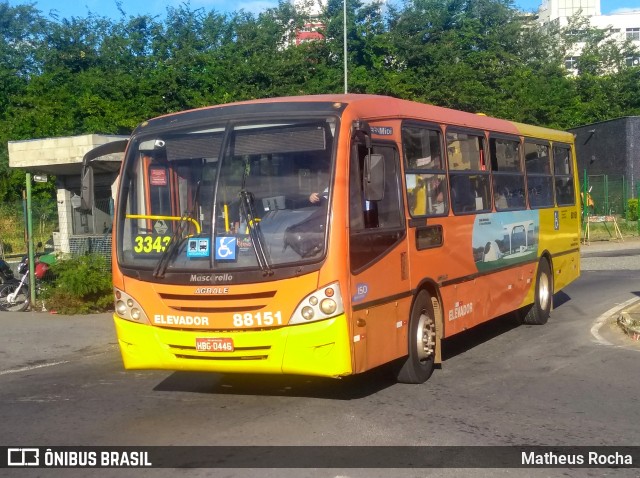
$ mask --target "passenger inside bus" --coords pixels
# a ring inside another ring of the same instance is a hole
[[[474,190],[469,176],[465,174],[459,175],[451,175],[451,184],[452,206],[455,213],[474,211],[476,208],[476,203]]]
[[[495,199],[495,206],[497,210],[508,209],[509,207],[508,201],[507,197],[509,196],[509,191],[505,188],[501,188],[500,190],[496,190]]]
[[[441,177],[437,175],[433,175],[430,179],[430,183],[428,186],[429,195],[430,211],[433,214],[440,214],[445,212],[444,185]]]

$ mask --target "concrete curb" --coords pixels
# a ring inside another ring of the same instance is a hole
[[[640,304],[636,304],[623,311],[622,310],[617,320],[618,324],[629,337],[636,341],[640,340]]]

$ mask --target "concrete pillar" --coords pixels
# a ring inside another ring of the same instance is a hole
[[[70,253],[69,237],[73,234],[73,212],[70,199],[71,199],[71,192],[64,188],[58,187],[57,192],[57,201],[59,224],[59,239],[61,252],[66,253]]]

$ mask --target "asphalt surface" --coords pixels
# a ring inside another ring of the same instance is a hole
[[[117,348],[117,342],[111,313],[94,314],[85,316],[68,316],[53,314],[49,312],[13,312],[1,311],[0,316],[0,323],[3,346],[0,350],[0,375],[22,368],[29,369],[43,367],[63,362],[74,354],[80,352],[88,356]],[[619,241],[608,241],[592,242],[588,245],[581,245],[581,267],[583,271],[622,270],[640,270],[640,237],[634,237]],[[640,311],[640,298],[617,313]]]
[[[99,445],[234,444],[241,446],[258,444],[373,445],[609,445],[638,443],[636,381],[627,379],[637,375],[637,351],[595,344],[588,329],[593,320],[634,299],[640,261],[640,241],[593,243],[582,248],[583,277],[556,296],[556,310],[546,327],[518,326],[510,320],[496,320],[466,335],[465,340],[449,340],[445,366],[424,386],[399,385],[379,372],[338,382],[292,377],[266,379],[161,371],[123,372],[110,314],[71,317],[40,312],[14,313],[0,312],[0,370],[3,404],[0,414],[9,443],[48,445]],[[135,470],[137,476],[203,476],[257,478],[313,476],[333,478],[412,477],[457,477],[492,478],[496,476],[551,477],[638,476],[637,469],[479,469],[391,470],[385,474],[383,469],[305,470],[260,469],[218,470],[204,469]],[[51,477],[132,477],[132,470],[40,470],[34,469],[0,475]],[[599,330],[604,341],[630,338],[606,336],[606,322]]]
[[[116,347],[117,341],[111,313],[97,314],[82,316],[68,316],[52,314],[47,312],[13,312],[1,311],[0,316],[0,331],[2,346],[0,350],[0,376],[12,370],[37,368],[63,362],[69,357],[80,352],[87,356],[102,352],[107,348]]]

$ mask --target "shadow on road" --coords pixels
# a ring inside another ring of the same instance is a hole
[[[187,372],[175,372],[156,386],[153,391],[185,392],[213,394],[250,395],[305,397],[338,400],[351,400],[363,398],[376,393],[396,383],[388,368],[382,367],[358,375],[335,379],[299,376],[252,374],[224,375],[213,373]]]
[[[566,294],[565,292],[561,291],[554,294],[553,301],[553,306],[555,310],[572,299],[571,298],[571,297]]]
[[[170,392],[183,392],[211,394],[285,396],[317,398],[336,400],[352,400],[364,398],[392,386],[397,383],[391,372],[390,367],[382,366],[364,373],[339,379],[286,375],[242,374],[223,374],[199,372],[175,372],[157,385],[153,391]],[[443,362],[522,325],[515,312],[492,320],[443,341],[442,348]],[[558,308],[572,299],[564,291],[554,295],[554,307]]]
[[[521,323],[519,316],[523,311],[518,312],[514,312],[501,316],[479,325],[471,329],[444,340],[442,346],[442,355],[443,361],[454,357],[497,337],[521,326],[526,326]],[[561,290],[560,292],[554,294],[553,304],[555,310],[570,301],[571,297]],[[531,327],[540,327],[536,325]]]

